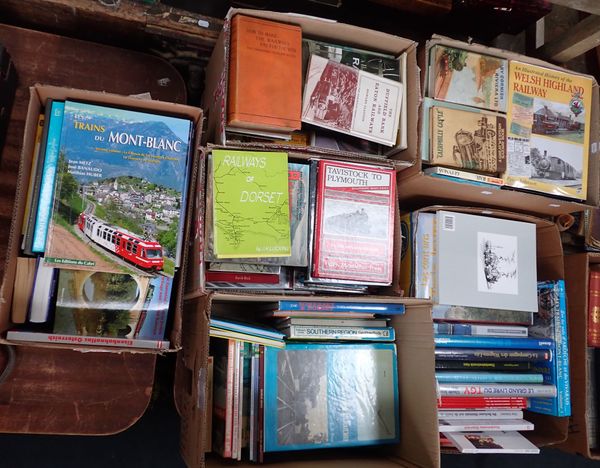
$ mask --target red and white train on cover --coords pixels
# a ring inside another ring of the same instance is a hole
[[[90,214],[80,213],[78,221],[78,227],[90,240],[112,252],[116,255],[126,260],[143,269],[159,271],[163,270],[164,263],[162,246],[158,242],[144,240],[134,234],[123,229],[109,225],[102,220]]]

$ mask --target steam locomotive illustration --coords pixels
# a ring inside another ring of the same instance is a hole
[[[99,245],[112,252],[119,257],[124,259],[141,268],[148,270],[161,271],[164,265],[162,246],[158,242],[145,240],[121,228],[115,227],[108,224],[104,221],[92,215],[83,212],[79,216],[78,223],[78,227],[90,240]]]
[[[532,177],[537,178],[572,180],[577,179],[577,170],[571,165],[560,158],[555,156],[548,156],[546,149],[542,155],[534,149],[531,153]]]
[[[455,133],[455,137],[456,145],[453,146],[453,159],[463,167],[467,168],[483,170],[493,170],[496,168],[490,168],[482,153],[482,149],[486,141],[496,137],[496,132],[493,124],[488,123],[487,117],[483,116],[478,122],[478,128],[473,132],[462,129]]]

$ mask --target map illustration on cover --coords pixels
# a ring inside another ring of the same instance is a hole
[[[191,120],[70,101],[66,100],[52,214],[46,251],[46,262],[61,268],[84,269],[120,273],[173,275],[179,261],[188,179],[188,158],[192,128]]]
[[[284,350],[265,346],[265,372],[264,451],[268,452],[393,443],[399,441],[399,425],[396,351],[395,344],[301,344],[289,343]]]

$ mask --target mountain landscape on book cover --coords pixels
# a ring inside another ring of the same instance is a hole
[[[62,268],[83,269],[120,273],[148,274],[155,271],[172,277],[179,261],[185,207],[192,122],[187,119],[67,101],[65,109],[53,210],[46,253],[46,262]]]
[[[506,185],[581,200],[587,197],[588,160],[592,106],[592,78],[559,71],[511,60],[509,77],[511,84],[508,97],[507,131],[507,169],[505,175]]]

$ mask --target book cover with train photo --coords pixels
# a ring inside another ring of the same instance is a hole
[[[507,122],[507,170],[505,174],[506,185],[581,200],[586,199],[587,191],[588,161],[592,92],[592,81],[590,77],[567,73],[523,63],[512,61],[509,69],[510,83]]]
[[[66,101],[57,172],[57,178],[46,250],[46,262],[62,268],[81,269],[120,273],[173,275],[179,263],[185,209],[192,122],[186,119],[75,102]]]

